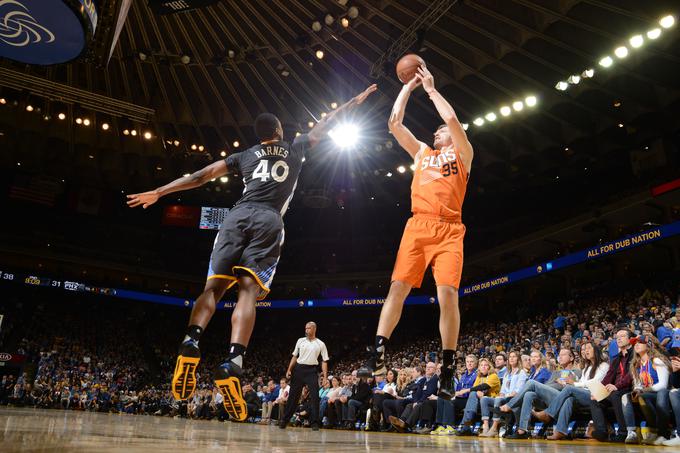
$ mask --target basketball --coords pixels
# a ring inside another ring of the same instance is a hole
[[[400,58],[396,66],[396,70],[397,76],[402,83],[407,83],[414,77],[417,72],[417,69],[421,66],[426,66],[425,61],[419,56],[415,54],[407,54]]]

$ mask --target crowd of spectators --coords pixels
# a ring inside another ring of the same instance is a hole
[[[675,315],[679,292],[671,290],[620,293],[598,292],[560,303],[555,311],[528,315],[512,323],[465,319],[459,342],[455,398],[448,402],[437,397],[440,356],[436,333],[395,337],[387,353],[388,376],[365,379],[356,376],[364,358],[360,351],[365,334],[350,336],[336,332],[322,333],[332,357],[329,382],[320,389],[321,411],[325,428],[388,430],[436,435],[472,435],[523,438],[542,436],[557,440],[586,434],[594,439],[679,445],[677,433],[680,408],[680,325]],[[171,375],[175,354],[176,331],[161,328],[152,336],[142,320],[120,317],[113,322],[96,309],[87,315],[50,309],[38,304],[23,322],[13,322],[14,335],[2,334],[5,345],[15,339],[15,351],[25,355],[29,364],[21,375],[4,374],[0,383],[0,404],[79,410],[227,420],[220,395],[212,385],[210,371],[221,359],[222,338],[206,336],[201,345],[204,352],[199,389],[186,404],[174,401],[163,378]],[[280,417],[290,389],[283,375],[293,341],[271,341],[276,331],[252,340],[247,357],[243,389],[251,422],[266,424]],[[291,423],[309,425],[310,398],[305,390]],[[590,398],[604,388],[606,396],[598,401]],[[645,432],[640,431],[641,421],[647,422]],[[301,332],[288,332],[291,339]]]

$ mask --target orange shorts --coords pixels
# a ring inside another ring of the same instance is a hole
[[[431,264],[436,285],[454,286],[457,290],[460,284],[463,262],[463,241],[466,229],[462,223],[444,221],[441,217],[417,214],[408,220],[403,234],[391,280],[406,282],[416,288],[420,287],[427,267]]]

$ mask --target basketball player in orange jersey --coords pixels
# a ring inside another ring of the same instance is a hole
[[[395,102],[389,121],[389,129],[398,142],[414,159],[415,169],[411,188],[412,216],[407,222],[398,252],[388,295],[381,312],[374,348],[368,361],[361,373],[379,375],[386,373],[385,360],[385,348],[401,316],[404,301],[413,287],[420,287],[427,267],[431,265],[436,284],[440,310],[439,328],[442,340],[443,358],[439,397],[451,399],[451,389],[460,324],[458,293],[463,263],[463,241],[465,230],[461,217],[462,207],[473,156],[473,149],[452,107],[435,88],[433,75],[422,65],[415,76],[404,85]],[[430,147],[417,139],[403,124],[405,108],[412,90],[422,84],[444,122],[434,133],[434,146]]]

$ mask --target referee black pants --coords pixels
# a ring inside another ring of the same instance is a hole
[[[286,403],[284,417],[279,421],[282,423],[288,423],[293,415],[298,406],[303,387],[306,385],[309,392],[311,404],[311,415],[309,419],[311,424],[319,424],[319,414],[320,404],[317,365],[310,365],[296,364],[293,370],[291,378],[289,397]]]

